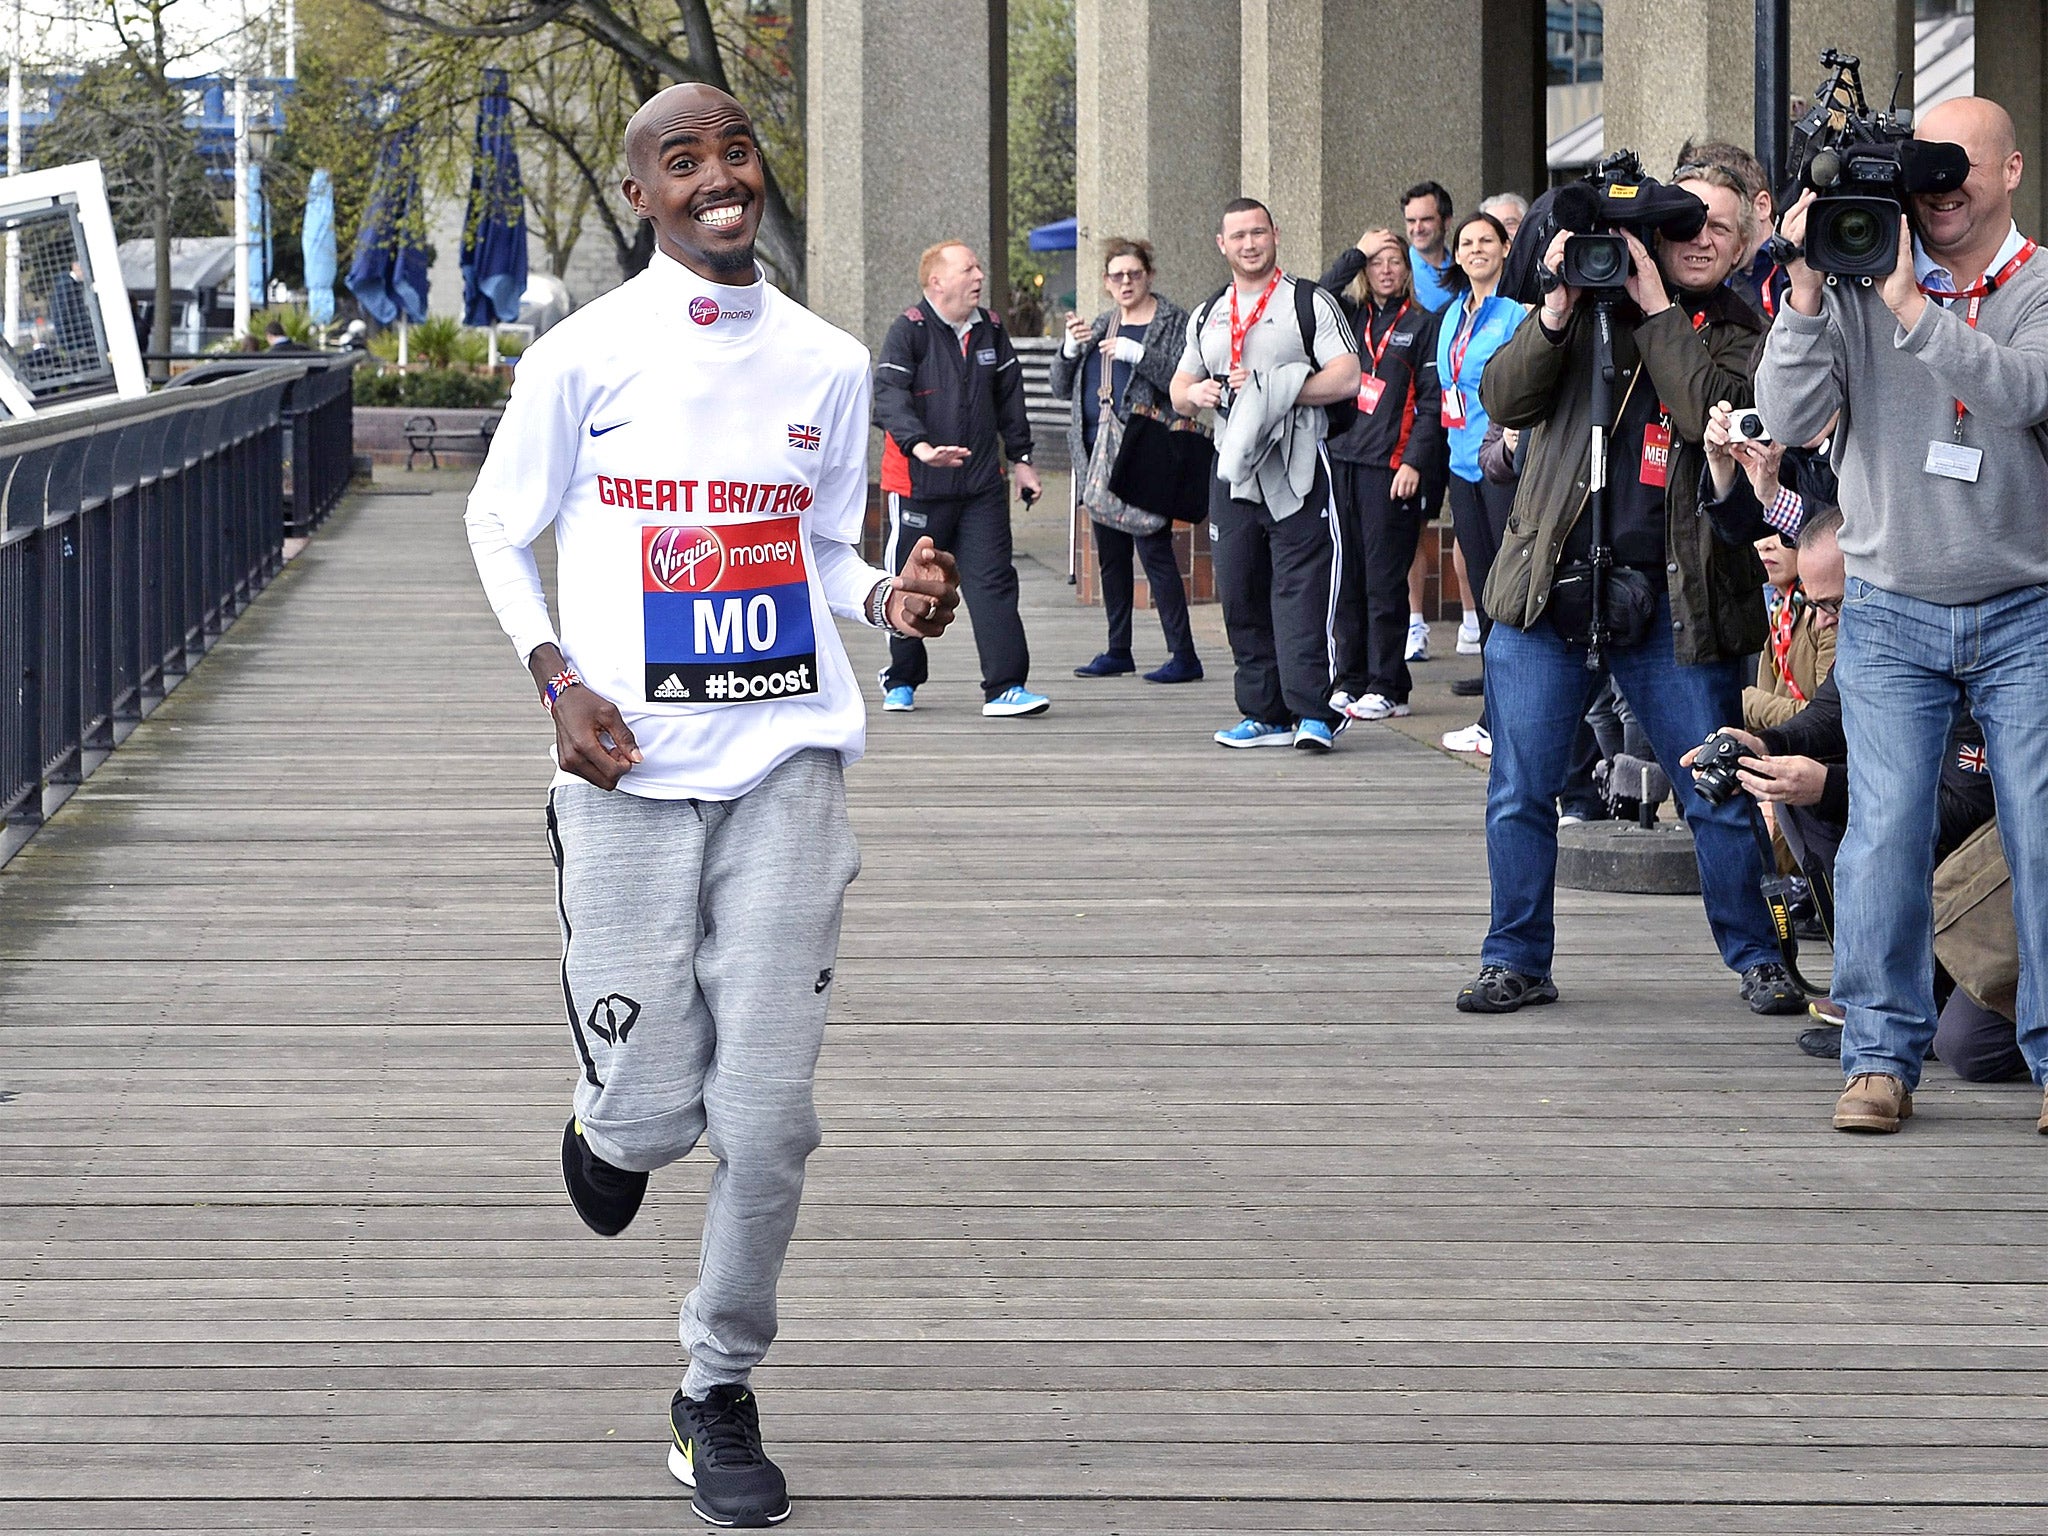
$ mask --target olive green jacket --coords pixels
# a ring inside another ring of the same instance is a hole
[[[1618,312],[1614,329],[1616,415],[1628,389],[1654,389],[1670,414],[1673,435],[1665,498],[1667,572],[1676,659],[1681,665],[1745,657],[1762,649],[1767,636],[1761,562],[1750,546],[1733,547],[1717,539],[1699,506],[1708,410],[1721,399],[1738,406],[1754,403],[1752,379],[1763,336],[1763,323],[1743,300],[1724,287],[1700,302],[1689,298],[1631,326]],[[1488,362],[1480,395],[1491,420],[1529,435],[1515,507],[1481,599],[1493,621],[1526,630],[1543,619],[1564,539],[1587,507],[1594,341],[1592,306],[1579,304],[1561,340],[1552,340],[1535,317]],[[1706,316],[1696,331],[1687,305]]]

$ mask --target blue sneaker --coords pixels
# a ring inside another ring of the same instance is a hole
[[[1313,719],[1303,719],[1293,733],[1292,744],[1296,749],[1314,752],[1330,752],[1334,747],[1334,734],[1329,724]]]
[[[1020,686],[1013,686],[985,703],[981,711],[985,717],[1021,717],[1042,714],[1050,707],[1049,698],[1031,692]]]
[[[1234,748],[1245,748],[1265,746],[1284,746],[1292,743],[1295,733],[1290,726],[1272,725],[1247,717],[1234,726],[1214,733],[1214,739],[1218,744]]]
[[[914,696],[915,690],[909,686],[900,685],[886,688],[882,707],[885,712],[911,712],[915,710]]]

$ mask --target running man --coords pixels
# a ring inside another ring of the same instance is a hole
[[[563,938],[562,984],[578,1079],[561,1152],[568,1195],[587,1226],[610,1237],[632,1222],[652,1172],[686,1156],[704,1138],[717,1161],[706,1204],[697,1284],[682,1305],[680,1335],[690,1363],[671,1407],[670,1469],[694,1490],[695,1513],[716,1526],[766,1527],[789,1514],[784,1475],[764,1454],[749,1376],[776,1334],[776,1287],[818,1129],[811,1088],[836,960],[844,890],[860,864],[845,812],[842,771],[864,748],[864,706],[832,616],[927,639],[945,631],[959,603],[954,562],[923,539],[895,579],[860,559],[870,401],[867,350],[765,283],[753,255],[765,184],[748,113],[726,93],[691,83],[665,89],[640,108],[626,130],[626,201],[656,232],[656,252],[644,273],[571,316],[529,348],[468,508],[468,532],[489,599],[553,715],[557,765],[546,812]],[[552,523],[557,540],[560,632],[552,626],[530,545]]]

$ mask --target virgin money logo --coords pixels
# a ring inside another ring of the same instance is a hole
[[[714,533],[699,527],[669,527],[660,530],[648,541],[646,557],[648,574],[661,590],[681,592],[699,592],[712,589],[722,573],[725,561],[725,548]]]
[[[689,318],[695,323],[701,326],[710,326],[720,318],[720,307],[717,301],[709,296],[700,295],[691,299],[688,309]]]

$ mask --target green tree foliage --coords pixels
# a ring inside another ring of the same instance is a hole
[[[1030,228],[1072,215],[1075,210],[1075,45],[1073,0],[1009,0],[1009,273],[1013,288],[1024,289],[1046,268],[1026,244]]]
[[[382,142],[375,82],[387,77],[386,27],[381,18],[353,0],[300,0],[296,83],[285,109],[285,128],[264,170],[273,234],[275,276],[295,288],[304,283],[302,240],[305,200],[313,171],[322,167],[331,172],[334,194],[339,273],[347,271]]]
[[[160,138],[168,148],[170,235],[175,238],[222,234],[222,219],[206,179],[195,134],[183,127],[181,102],[157,92],[124,61],[93,64],[63,96],[50,122],[36,134],[28,164],[31,170],[97,158],[102,164],[114,226],[121,239],[146,238],[153,228],[153,146]]]

